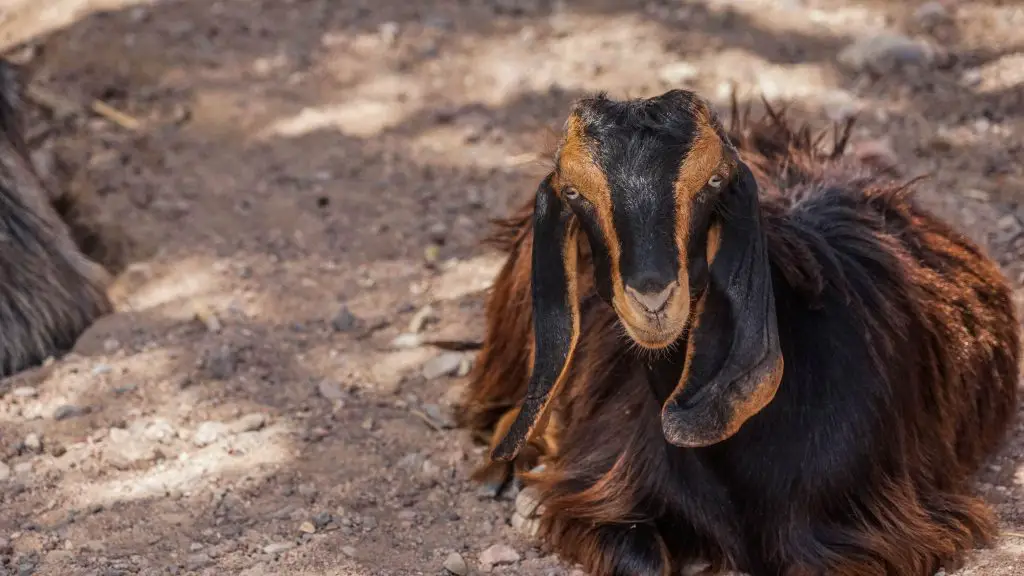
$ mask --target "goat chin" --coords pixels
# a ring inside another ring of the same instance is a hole
[[[1020,356],[1020,329],[1008,284],[995,264],[965,236],[914,203],[909,188],[868,174],[841,158],[846,138],[837,138],[834,150],[818,151],[808,129],[792,129],[783,114],[772,110],[752,124],[734,106],[729,136],[759,182],[785,372],[774,398],[727,440],[699,449],[671,447],[662,435],[660,412],[669,392],[656,386],[657,372],[679,375],[683,362],[669,357],[660,367],[623,342],[619,319],[595,293],[592,262],[585,241],[579,247],[580,340],[565,384],[553,402],[552,417],[514,463],[482,463],[475,477],[493,481],[517,472],[540,498],[539,533],[564,559],[580,563],[593,576],[670,574],[696,563],[755,574],[926,575],[959,567],[969,550],[990,544],[997,533],[993,512],[969,490],[970,477],[1003,440],[1016,411]],[[462,425],[499,439],[526,392],[532,362],[531,281],[531,201],[499,226],[490,241],[508,253],[486,308],[486,336],[459,414]],[[542,461],[544,470],[525,473]]]

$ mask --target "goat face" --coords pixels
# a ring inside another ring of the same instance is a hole
[[[741,161],[709,105],[691,91],[674,90],[649,100],[615,101],[601,95],[574,103],[553,168],[535,192],[532,285],[534,342],[533,369],[525,401],[515,422],[491,454],[495,460],[511,460],[544,419],[551,401],[563,383],[580,336],[579,299],[577,292],[577,235],[581,228],[591,247],[597,292],[615,311],[627,335],[643,350],[686,354],[682,378],[662,406],[661,420],[665,440],[680,447],[706,446],[728,438],[773,399],[782,375],[783,361],[779,345],[767,245],[761,223],[757,185],[749,168]]]

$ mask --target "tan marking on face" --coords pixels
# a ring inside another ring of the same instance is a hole
[[[682,262],[686,261],[686,248],[688,244],[691,215],[690,208],[696,197],[721,165],[724,158],[724,145],[711,123],[710,111],[702,104],[695,104],[695,126],[697,133],[689,150],[680,167],[675,184],[675,190],[677,206],[677,227],[676,240]],[[686,266],[681,266],[680,284],[685,287]]]
[[[597,214],[597,218],[609,255],[613,295],[616,300],[624,302],[626,297],[620,271],[621,245],[614,225],[611,192],[606,176],[593,157],[580,118],[574,113],[570,117],[566,125],[566,133],[558,156],[559,180],[556,184],[556,190],[566,186],[572,186],[593,205]]]
[[[706,245],[706,260],[710,268],[713,263],[720,247],[721,237],[721,224],[718,222],[713,222],[708,229]]]

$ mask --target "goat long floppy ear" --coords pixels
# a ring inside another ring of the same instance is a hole
[[[697,302],[695,325],[690,331],[686,365],[680,382],[662,408],[663,433],[668,441],[676,446],[693,447],[705,446],[725,439],[735,433],[744,422],[763,408],[773,399],[782,376],[784,364],[780,345],[767,243],[759,207],[758,186],[749,168],[740,161],[732,185],[722,192],[720,243],[710,263],[709,284],[702,299]]]
[[[532,263],[532,297],[534,340],[533,366],[526,396],[517,417],[502,440],[493,450],[491,456],[492,460],[511,461],[534,433],[539,423],[546,415],[550,403],[565,380],[579,336],[579,305],[577,291],[577,238],[578,224],[571,211],[565,207],[552,186],[553,174],[549,174],[539,186],[535,200]]]

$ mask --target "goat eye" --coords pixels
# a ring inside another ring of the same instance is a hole
[[[567,187],[564,192],[565,197],[569,200],[576,200],[580,196],[577,190],[571,187]]]
[[[720,187],[723,181],[722,177],[718,175],[714,175],[708,180],[708,185],[716,189]]]

